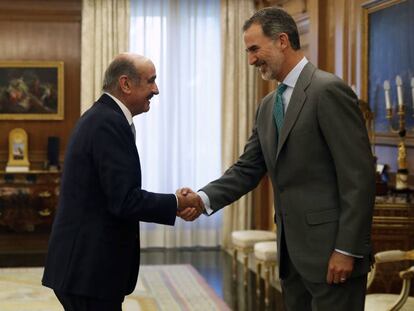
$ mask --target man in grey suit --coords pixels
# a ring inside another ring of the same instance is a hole
[[[263,9],[255,13],[244,25],[244,38],[249,64],[258,67],[264,80],[275,79],[280,82],[278,89],[263,98],[258,108],[254,128],[243,153],[235,164],[228,169],[222,177],[208,184],[198,192],[208,215],[235,201],[256,187],[263,176],[268,174],[272,182],[275,197],[279,269],[285,304],[288,310],[342,310],[364,310],[366,278],[372,260],[370,236],[375,187],[374,176],[374,163],[367,134],[354,92],[338,77],[318,69],[307,60],[301,51],[297,27],[292,17],[283,10],[271,7]],[[195,217],[186,217],[191,220]]]

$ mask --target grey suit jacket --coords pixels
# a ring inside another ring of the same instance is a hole
[[[267,173],[271,179],[275,196],[275,220],[277,224],[278,250],[279,268],[286,257],[286,250],[280,246],[283,234],[289,255],[298,272],[306,279],[312,282],[325,282],[329,258],[335,248],[364,257],[356,260],[352,276],[359,276],[369,271],[371,256],[371,239],[370,235],[375,192],[375,178],[374,163],[367,134],[355,94],[342,80],[333,75],[315,68],[310,62],[304,68],[300,75],[291,97],[280,136],[278,140],[272,114],[275,97],[275,92],[268,94],[261,102],[258,108],[254,128],[243,153],[235,164],[226,171],[223,176],[201,189],[208,195],[213,210],[217,210],[231,203],[256,187],[263,176]],[[280,269],[280,276],[284,278],[284,271]]]

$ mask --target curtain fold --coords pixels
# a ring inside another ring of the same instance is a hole
[[[157,72],[157,82],[160,94],[152,99],[150,111],[134,118],[137,135],[137,144],[141,160],[143,189],[158,192],[174,192],[178,187],[187,186],[196,190],[210,181],[219,177],[221,165],[221,119],[220,114],[221,94],[220,0],[131,0],[130,50],[148,57],[154,62]],[[221,242],[221,212],[210,217],[202,216],[192,223],[187,223],[178,218],[174,227],[164,226],[141,222],[141,247],[217,247]]]
[[[114,57],[119,53],[128,51],[129,41],[130,0],[83,0],[82,5],[81,58],[81,114],[86,111],[101,94],[104,71]]]
[[[222,66],[222,157],[223,171],[232,165],[243,151],[246,142],[251,133],[255,117],[256,105],[257,76],[253,67],[248,65],[247,56],[244,45],[242,27],[244,23],[254,12],[254,0],[221,0],[221,7],[222,47],[223,45]],[[231,245],[231,231],[251,228],[253,219],[252,210],[253,201],[252,193],[248,193],[230,206],[224,209],[223,220],[223,233],[222,244],[225,248]]]

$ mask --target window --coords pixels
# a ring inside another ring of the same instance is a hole
[[[174,1],[160,0],[131,0],[131,16],[130,51],[149,57],[153,61],[157,70],[157,83],[161,94],[152,99],[150,111],[134,118],[137,135],[137,144],[140,156],[143,175],[143,188],[149,191],[166,192],[174,191],[179,187],[187,186],[196,190],[210,181],[220,176],[221,170],[221,87],[220,0],[179,0]],[[217,246],[220,241],[221,215],[217,213],[210,217],[202,216],[193,223],[186,223],[179,218],[175,228],[151,224],[141,223],[141,247]]]

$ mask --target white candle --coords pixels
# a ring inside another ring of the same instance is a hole
[[[402,84],[402,80],[400,76],[398,74],[396,77],[397,92],[398,100],[398,106],[401,107],[403,106],[403,97]]]
[[[412,91],[412,95],[413,107],[413,111],[414,109],[414,76],[412,79],[411,77],[411,83]]]
[[[386,109],[391,109],[390,91],[390,84],[388,80],[385,80],[384,83],[385,99]]]

